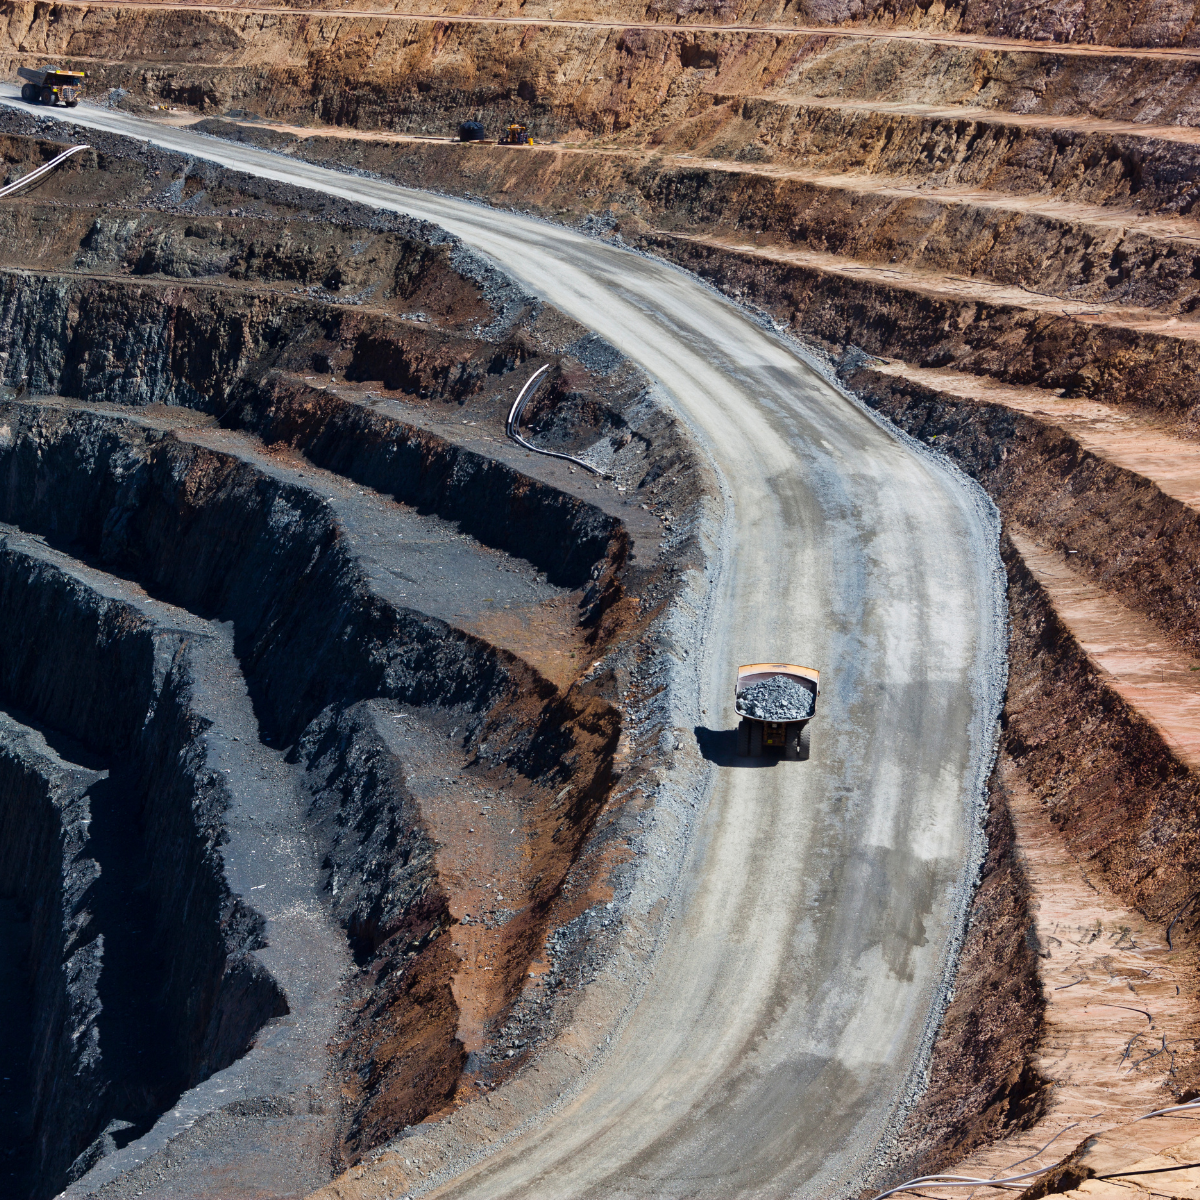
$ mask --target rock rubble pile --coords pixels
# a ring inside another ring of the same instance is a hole
[[[810,718],[815,710],[815,694],[804,685],[786,676],[779,675],[752,685],[739,694],[739,707],[741,712],[754,718],[773,721],[795,721]]]

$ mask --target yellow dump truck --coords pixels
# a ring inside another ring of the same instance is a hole
[[[820,672],[814,668],[784,663],[756,663],[739,666],[735,686],[735,710],[740,719],[737,731],[737,749],[739,756],[758,757],[768,753],[778,753],[788,760],[801,761],[808,759],[810,751],[810,722],[816,711]]]
[[[27,82],[22,83],[21,97],[24,101],[49,105],[63,104],[68,107],[76,107],[83,93],[84,72],[70,71],[51,66],[39,68],[18,67],[18,76]]]
[[[527,128],[524,124],[514,123],[509,125],[507,129],[499,139],[498,144],[505,145],[533,145],[533,139],[528,133]]]

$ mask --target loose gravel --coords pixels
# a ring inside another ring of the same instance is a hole
[[[786,676],[775,676],[752,685],[739,694],[739,710],[746,715],[759,719],[774,721],[793,721],[811,718],[815,709],[815,696],[806,686]]]

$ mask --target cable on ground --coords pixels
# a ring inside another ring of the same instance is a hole
[[[0,189],[0,198],[7,196],[25,185],[36,181],[44,177],[60,164],[73,155],[83,150],[90,149],[90,145],[76,145],[68,149],[40,167],[12,183]]]
[[[519,431],[521,417],[525,406],[536,390],[551,365],[546,364],[533,374],[520,391],[510,411],[506,424],[506,434],[520,446],[535,453],[561,459],[578,465],[601,478],[606,477],[604,472],[586,461],[567,454],[539,448],[522,437]]]

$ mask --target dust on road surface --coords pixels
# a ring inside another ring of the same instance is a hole
[[[813,724],[811,762],[718,758],[708,801],[666,909],[667,933],[640,1003],[607,1057],[575,1097],[437,1192],[490,1198],[832,1196],[855,1189],[881,1160],[922,1072],[965,920],[979,849],[978,818],[1004,683],[1004,597],[995,512],[977,488],[885,427],[806,364],[796,348],[694,278],[668,265],[549,223],[334,171],[85,105],[61,119],[138,138],[235,169],[433,221],[493,258],[537,293],[611,342],[650,374],[708,451],[720,474],[726,502],[703,644],[691,649],[705,714],[677,713],[676,725],[733,731],[733,677],[739,662],[802,661],[822,670],[822,707]]]

